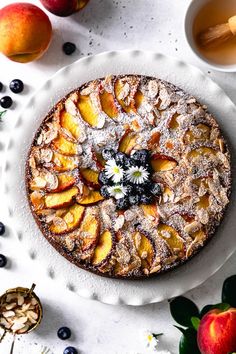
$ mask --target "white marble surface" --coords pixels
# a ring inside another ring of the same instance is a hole
[[[49,15],[54,27],[54,34],[52,43],[48,52],[40,61],[24,65],[11,62],[0,55],[0,79],[5,85],[5,91],[0,95],[10,93],[6,88],[11,79],[20,78],[26,83],[26,90],[20,95],[11,95],[14,99],[14,105],[3,118],[4,122],[0,124],[0,156],[2,160],[4,146],[16,116],[34,90],[40,86],[46,78],[62,67],[85,55],[108,50],[129,48],[147,50],[156,50],[167,54],[176,56],[198,66],[221,86],[235,103],[236,99],[235,83],[236,75],[210,71],[196,59],[185,41],[183,29],[183,20],[189,0],[122,0],[90,0],[90,3],[84,11],[69,18],[64,19]],[[178,353],[178,345],[179,333],[172,325],[174,323],[170,316],[167,302],[140,307],[114,306],[106,305],[80,298],[74,294],[53,285],[46,279],[42,279],[40,267],[36,268],[33,263],[30,270],[25,261],[27,257],[16,240],[14,250],[10,247],[12,235],[11,229],[15,225],[9,225],[4,210],[4,200],[1,193],[0,202],[0,219],[7,224],[7,231],[4,237],[0,237],[0,252],[8,256],[10,265],[5,269],[0,269],[0,293],[10,287],[19,285],[30,286],[32,282],[37,282],[37,293],[41,297],[44,307],[44,318],[41,327],[36,331],[17,340],[15,350],[15,354],[36,354],[41,345],[49,346],[54,354],[61,354],[66,346],[73,345],[78,348],[80,354],[111,354],[146,353],[140,335],[141,329],[150,329],[157,332],[161,331],[165,333],[161,340],[161,345],[173,353]],[[218,272],[204,284],[186,295],[201,305],[220,301],[221,286],[225,277],[235,273],[235,254]],[[63,325],[68,325],[73,330],[73,338],[65,342],[58,340],[56,333],[58,328]],[[60,49],[64,41],[71,41],[76,43],[78,50],[70,57],[65,56]],[[9,353],[10,337],[0,345],[0,353],[5,354]],[[1,6],[14,2],[14,0],[1,0]],[[41,6],[38,0],[30,1]]]

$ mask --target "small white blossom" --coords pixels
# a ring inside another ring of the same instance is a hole
[[[116,199],[120,199],[124,197],[125,196],[127,192],[127,188],[121,185],[116,185],[114,186],[108,187],[108,191],[110,195]]]
[[[149,172],[142,166],[132,166],[134,167],[130,167],[126,172],[127,179],[131,182],[136,184],[140,184],[146,181],[149,177]]]
[[[124,172],[122,168],[116,164],[115,160],[113,159],[109,160],[108,160],[105,166],[105,173],[108,178],[111,178],[114,183],[116,183],[120,182],[123,177]]]
[[[151,349],[153,351],[157,351],[158,347],[159,339],[158,340],[159,335],[155,335],[155,334],[149,331],[145,331],[144,333],[144,337],[145,343],[147,348]]]

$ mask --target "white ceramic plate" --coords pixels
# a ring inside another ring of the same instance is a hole
[[[234,160],[236,128],[236,108],[220,87],[196,68],[176,59],[156,53],[136,51],[122,51],[120,52],[109,52],[81,59],[73,64],[62,69],[46,82],[33,96],[20,116],[10,138],[6,154],[7,159],[5,169],[4,187],[8,202],[9,215],[17,237],[23,249],[28,252],[32,260],[29,268],[32,272],[36,262],[40,262],[42,273],[46,270],[48,276],[55,282],[61,282],[69,289],[84,297],[96,299],[105,303],[118,304],[141,305],[156,302],[179,295],[195,287],[203,282],[221,267],[236,249],[235,234],[236,224],[235,211],[235,204],[231,203],[229,207],[225,218],[213,240],[196,256],[186,264],[166,274],[149,279],[136,281],[112,279],[106,278],[92,274],[73,265],[60,255],[44,238],[38,228],[31,214],[27,200],[24,183],[24,164],[34,133],[49,110],[56,102],[71,90],[90,80],[105,76],[107,74],[140,74],[153,76],[170,81],[196,97],[200,102],[208,105],[211,112],[215,115],[231,145],[231,151]],[[231,199],[235,200],[234,185]],[[13,240],[14,244],[18,240]]]

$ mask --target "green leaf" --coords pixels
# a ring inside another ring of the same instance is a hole
[[[179,345],[179,354],[200,354],[200,352],[197,343],[197,332],[192,328],[187,328],[185,331],[185,332],[181,337]]]
[[[0,122],[2,122],[2,119],[3,115],[8,111],[5,110],[3,111],[1,111],[0,114]]]
[[[227,311],[231,306],[227,303],[217,303],[219,304],[212,305],[212,309],[218,309],[222,311]]]
[[[201,318],[207,313],[211,310],[212,310],[214,305],[209,305],[211,304],[204,306],[200,313],[200,318]]]
[[[193,303],[190,299],[180,296],[170,301],[170,311],[172,316],[178,324],[179,324],[185,327],[191,327],[192,325],[191,318],[194,317],[199,317],[199,311],[197,307],[194,302]]]
[[[222,302],[230,304],[231,307],[236,307],[236,275],[233,275],[229,277],[224,281],[222,289]]]
[[[195,330],[197,331],[200,324],[200,318],[196,317],[192,317],[191,320],[192,325]]]

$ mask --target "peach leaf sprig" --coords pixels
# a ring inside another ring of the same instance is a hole
[[[236,351],[236,338],[235,334],[236,330],[236,275],[233,275],[225,280],[223,285],[221,298],[222,302],[214,305],[210,304],[203,307],[200,311],[196,304],[188,298],[181,296],[177,297],[170,301],[170,311],[172,316],[177,323],[182,326],[174,326],[181,331],[182,335],[179,344],[179,354],[206,354],[211,352],[215,354],[234,354]],[[227,331],[222,330],[212,334],[212,328],[221,328],[220,326],[224,321],[227,326]]]
[[[0,122],[2,122],[2,117],[5,115],[6,111],[6,110],[2,111],[0,113]]]

